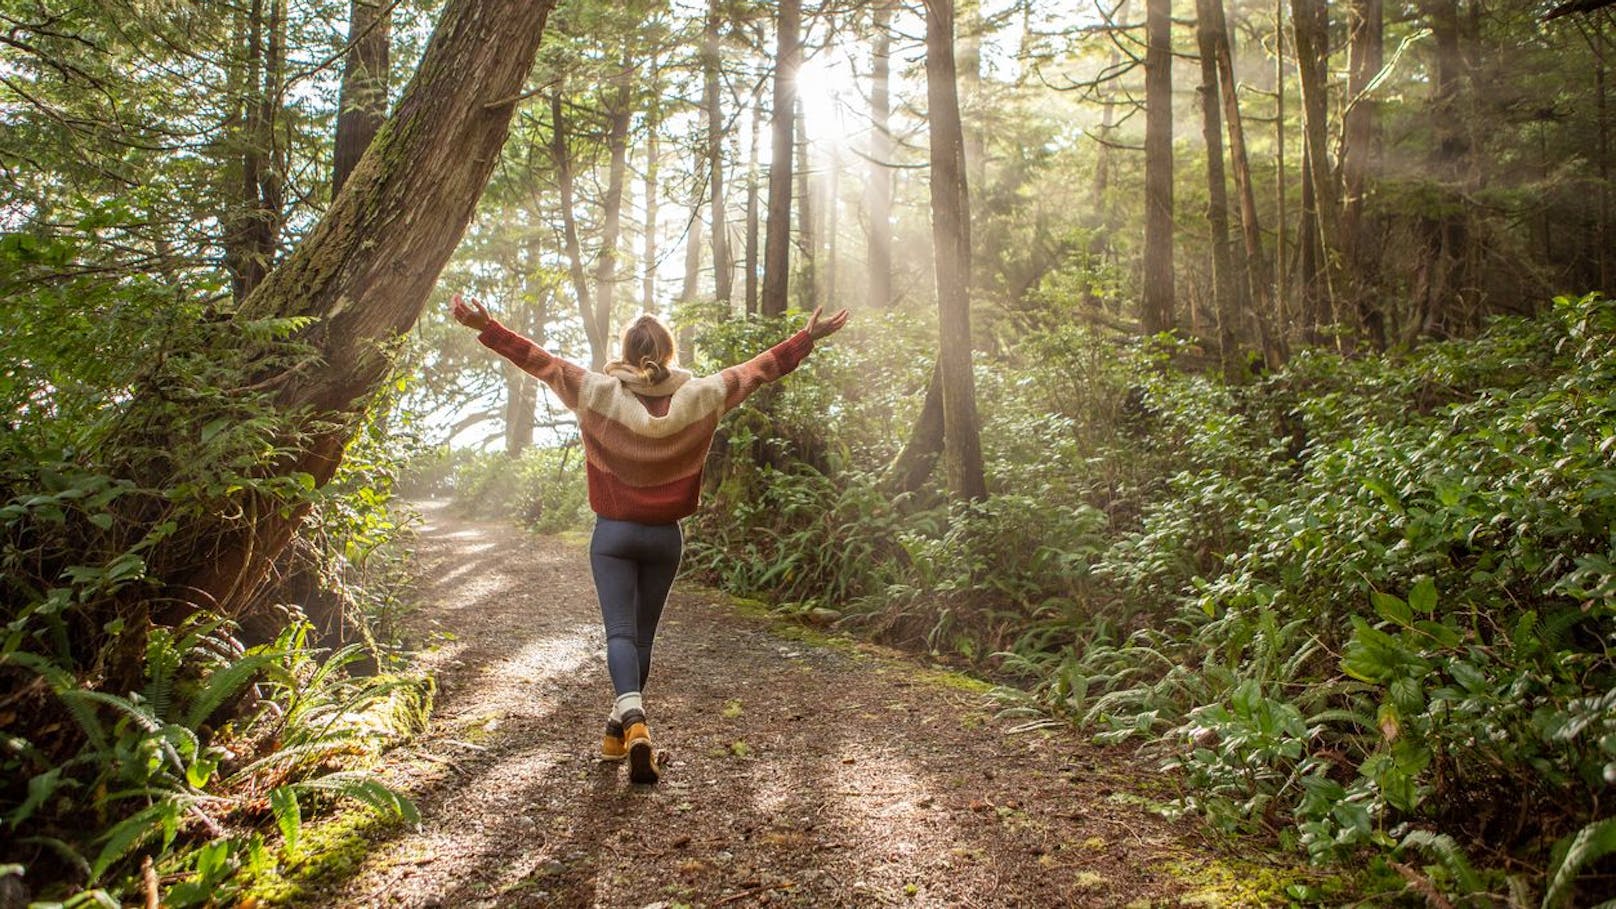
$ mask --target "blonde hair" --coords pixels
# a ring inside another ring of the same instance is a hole
[[[615,365],[621,365],[639,373],[643,384],[653,385],[666,379],[670,374],[670,369],[677,361],[674,338],[668,328],[652,314],[642,314],[632,321],[622,332],[620,358]]]

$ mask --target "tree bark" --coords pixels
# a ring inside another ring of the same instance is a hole
[[[1221,100],[1216,23],[1211,6],[1221,6],[1221,0],[1197,0],[1197,38],[1202,76],[1201,97],[1204,141],[1206,145],[1208,194],[1207,219],[1210,231],[1214,308],[1218,322],[1220,360],[1226,380],[1232,383],[1238,380],[1242,371],[1235,332],[1239,309],[1228,241],[1229,224],[1220,111]]]
[[[891,219],[892,197],[892,159],[890,83],[891,31],[892,3],[887,0],[877,0],[872,11],[874,38],[871,98],[871,124],[866,199],[868,213],[867,264],[869,305],[878,310],[892,306],[892,238]]]
[[[1463,168],[1470,149],[1460,114],[1462,68],[1461,39],[1457,0],[1425,0],[1420,4],[1430,23],[1436,49],[1432,78],[1432,117],[1436,143],[1431,159],[1432,173],[1445,192],[1457,194],[1463,181]],[[1464,282],[1463,263],[1468,237],[1462,214],[1444,213],[1426,217],[1421,225],[1426,245],[1425,259],[1419,266],[1414,280],[1417,317],[1404,340],[1413,341],[1420,335],[1436,337],[1449,333],[1449,309]]]
[[[1338,311],[1336,297],[1344,291],[1341,255],[1338,194],[1336,190],[1335,175],[1329,160],[1326,87],[1327,33],[1327,13],[1323,0],[1292,0],[1293,32],[1300,80],[1303,111],[1303,134],[1313,199],[1313,214],[1321,259],[1318,263],[1318,286],[1313,290],[1319,296],[1319,309],[1332,320]]]
[[[956,83],[961,102],[967,183],[980,193],[986,185],[986,153],[985,126],[982,121],[981,45],[985,24],[982,17],[981,0],[956,0],[955,24],[956,32]]]
[[[708,168],[716,300],[728,307],[733,295],[733,259],[729,246],[723,161],[724,127],[720,97],[720,0],[710,0],[705,23],[702,62],[704,82],[704,114],[706,121],[706,153]]]
[[[556,172],[562,219],[564,251],[568,261],[569,277],[578,303],[592,362],[601,364],[605,363],[606,336],[598,329],[592,295],[584,266],[575,215],[576,205],[572,156],[567,137],[562,85],[557,85],[550,98],[552,132],[550,149]]]
[[[340,191],[348,176],[385,121],[389,72],[391,15],[385,0],[352,0],[347,57],[340,89],[333,166],[333,196]]]
[[[1288,239],[1287,220],[1287,196],[1288,174],[1286,170],[1284,14],[1286,0],[1274,0],[1275,100],[1275,260],[1273,285],[1274,295],[1273,313],[1276,324],[1282,328],[1277,334],[1283,338],[1290,330],[1287,297],[1287,245]]]
[[[976,500],[987,497],[975,399],[970,322],[970,282],[971,270],[970,215],[963,130],[959,112],[953,44],[954,14],[953,0],[926,0],[926,63],[928,112],[930,124],[930,189],[936,281],[939,305],[940,350],[939,354],[945,433],[944,456],[951,493],[959,499]]]
[[[1284,346],[1274,325],[1280,318],[1275,302],[1272,283],[1262,245],[1260,219],[1257,207],[1232,61],[1233,53],[1222,0],[1211,0],[1207,7],[1208,25],[1212,28],[1224,121],[1229,142],[1229,158],[1238,201],[1244,257],[1244,301],[1247,305],[1247,314],[1260,340],[1266,365],[1277,369],[1287,359]]]
[[[274,263],[284,216],[284,157],[279,148],[276,127],[283,88],[285,0],[252,0],[246,25],[247,59],[244,112],[239,139],[242,150],[238,205],[226,238],[226,263],[232,277],[233,297],[244,300],[264,279]]]
[[[837,260],[838,251],[840,176],[841,163],[838,147],[833,144],[830,150],[831,160],[824,181],[825,190],[822,219],[825,237],[825,256],[824,281],[819,296],[819,305],[829,306],[839,298],[837,292],[838,275]]]
[[[917,492],[934,471],[938,455],[943,451],[945,440],[941,365],[939,360],[932,370],[922,407],[910,436],[904,447],[887,469],[883,479],[883,487],[889,495]]]
[[[757,315],[759,302],[759,242],[760,222],[759,199],[760,177],[759,162],[762,102],[760,96],[754,97],[750,121],[746,203],[744,287],[746,315]]]
[[[643,185],[645,200],[644,236],[644,270],[642,278],[642,307],[644,312],[653,313],[657,311],[656,290],[658,243],[659,190],[658,183],[660,162],[658,124],[652,121],[648,126],[646,157],[646,168]]]
[[[687,231],[683,277],[679,301],[688,304],[696,299],[698,291],[698,281],[701,264],[701,254],[703,245],[702,230],[704,222],[699,216],[700,198],[692,201],[692,214]],[[682,324],[677,328],[676,339],[679,360],[689,364],[693,359],[693,333],[688,325]]]
[[[395,342],[415,323],[440,272],[461,237],[503,145],[514,106],[537,49],[551,3],[546,0],[453,0],[445,7],[416,74],[399,105],[349,178],[346,189],[298,248],[249,295],[238,311],[243,320],[310,316],[314,321],[297,336],[321,354],[313,367],[278,376],[277,406],[297,419],[302,433],[272,470],[279,475],[307,474],[317,487],[329,481],[366,406],[392,370]],[[150,561],[178,565],[171,596],[230,614],[249,600],[275,555],[288,543],[304,512],[243,492],[238,518],[221,518],[159,547],[186,547],[180,552],[155,551]]]
[[[1305,144],[1302,152],[1301,217],[1297,230],[1295,267],[1300,326],[1304,342],[1310,344],[1322,344],[1326,337],[1323,328],[1334,321],[1330,299],[1324,291],[1318,229],[1319,223],[1318,205],[1313,174],[1314,168],[1311,150]]]
[[[1342,255],[1346,267],[1354,277],[1354,309],[1360,331],[1376,351],[1386,349],[1384,318],[1370,291],[1379,263],[1371,227],[1365,220],[1365,201],[1374,165],[1378,125],[1378,103],[1367,94],[1368,86],[1383,66],[1383,0],[1351,0],[1348,12],[1349,38],[1348,108],[1345,115],[1342,160],[1343,183],[1342,234]]]
[[[539,384],[537,379],[507,361],[502,361],[507,390],[505,420],[505,454],[512,459],[518,458],[533,444],[536,425],[536,411],[539,398]],[[546,292],[539,287],[536,277],[541,266],[542,249],[536,238],[526,245],[526,259],[523,264],[521,290],[510,310],[510,325],[542,347],[546,344]]]
[[[649,313],[657,312],[656,290],[659,214],[659,173],[660,161],[659,130],[662,117],[660,102],[662,86],[658,56],[653,53],[649,62],[648,108],[646,114],[646,164],[642,186],[644,197],[643,247],[644,265],[642,276],[642,311]]]
[[[788,306],[792,181],[792,158],[794,150],[795,78],[800,62],[798,31],[800,24],[800,0],[781,0],[778,21],[772,111],[772,141],[767,222],[764,255],[764,276],[760,305],[764,316],[783,316]]]
[[[1173,164],[1172,157],[1173,125],[1171,73],[1172,58],[1170,40],[1171,0],[1147,0],[1146,103],[1146,132],[1144,265],[1141,323],[1146,334],[1172,330],[1174,326],[1173,196]]]
[[[797,189],[798,259],[799,280],[797,290],[799,308],[805,310],[813,308],[818,302],[818,281],[819,250],[817,224],[817,207],[814,203],[814,180],[811,167],[805,116],[799,96],[796,105],[797,131],[796,149],[798,185]]]
[[[611,355],[612,320],[617,274],[618,247],[621,236],[621,216],[627,173],[628,132],[632,115],[631,104],[632,96],[627,80],[633,66],[624,54],[622,82],[614,92],[608,106],[608,148],[610,156],[606,197],[603,202],[602,238],[595,276],[595,301],[594,317],[597,335],[604,343],[592,349],[592,369],[601,370]]]

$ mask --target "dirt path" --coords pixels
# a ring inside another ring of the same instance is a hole
[[[1015,722],[996,720],[980,692],[897,656],[862,647],[811,645],[738,611],[719,594],[682,582],[675,587],[659,637],[647,709],[658,745],[671,753],[662,784],[632,787],[624,769],[593,757],[611,692],[602,661],[603,641],[585,554],[578,545],[527,535],[502,523],[465,522],[430,507],[417,551],[420,609],[412,625],[441,686],[431,732],[391,755],[386,772],[422,809],[419,828],[375,831],[354,866],[325,879],[298,903],[310,906],[745,906],[1111,906],[1249,902],[1208,886],[1231,876],[1192,823],[1170,823],[1143,808],[1139,790],[1151,777],[1122,750],[1099,750],[1065,728],[1012,732]]]

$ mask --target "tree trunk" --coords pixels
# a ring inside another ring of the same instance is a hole
[[[1597,141],[1599,187],[1598,216],[1595,238],[1598,255],[1598,286],[1608,291],[1612,286],[1611,213],[1610,191],[1612,179],[1610,145],[1611,119],[1607,92],[1609,47],[1605,32],[1606,22],[1601,18],[1592,25],[1596,70],[1595,74]]]
[[[840,175],[841,162],[838,148],[834,143],[830,149],[831,160],[823,182],[825,187],[822,221],[825,237],[825,256],[824,279],[818,301],[820,305],[830,306],[838,299],[837,288],[838,277],[837,258],[838,250]]]
[[[1208,24],[1212,30],[1224,120],[1229,142],[1229,155],[1233,180],[1238,199],[1244,258],[1244,301],[1247,305],[1246,315],[1254,326],[1262,347],[1265,363],[1271,368],[1278,368],[1287,359],[1284,348],[1274,324],[1279,319],[1261,239],[1260,218],[1257,207],[1232,61],[1233,53],[1222,0],[1210,0],[1207,6]]]
[[[1430,21],[1436,52],[1432,84],[1432,117],[1436,143],[1431,160],[1433,178],[1441,183],[1444,193],[1457,193],[1462,185],[1464,161],[1470,150],[1460,113],[1462,66],[1460,26],[1457,0],[1426,0],[1420,5]],[[1420,335],[1439,337],[1449,332],[1449,311],[1464,282],[1463,263],[1468,238],[1462,214],[1444,213],[1424,218],[1421,226],[1426,245],[1425,259],[1420,265],[1414,281],[1417,315],[1404,340],[1412,341]]]
[[[440,272],[462,235],[503,145],[514,106],[537,49],[551,3],[545,0],[451,0],[444,10],[416,74],[399,105],[326,214],[294,252],[252,292],[239,309],[242,320],[307,316],[315,320],[297,336],[320,354],[314,366],[278,376],[277,406],[298,418],[302,434],[273,469],[277,475],[307,474],[317,487],[330,480],[365,407],[392,370],[394,342],[414,325]],[[231,614],[248,601],[275,555],[287,544],[305,512],[243,492],[238,506],[217,509],[218,518],[154,549],[149,562],[177,565],[171,597]]]
[[[1234,328],[1239,308],[1228,243],[1229,219],[1222,142],[1221,102],[1216,23],[1211,9],[1213,5],[1221,6],[1221,0],[1197,0],[1197,38],[1202,76],[1201,97],[1204,141],[1206,145],[1208,194],[1207,217],[1210,233],[1214,308],[1217,317],[1220,358],[1226,380],[1232,383],[1238,380],[1242,371]]]
[[[803,108],[799,96],[796,106],[797,128],[797,213],[799,262],[798,305],[800,309],[809,310],[816,304],[818,297],[817,272],[819,260],[817,213],[813,200],[814,180],[810,163],[809,145]]]
[[[1287,197],[1288,175],[1286,167],[1284,40],[1284,22],[1285,0],[1274,0],[1275,98],[1275,261],[1273,285],[1274,295],[1273,313],[1276,324],[1282,328],[1277,335],[1283,339],[1290,329],[1287,299],[1287,245],[1288,241],[1287,214]]]
[[[956,83],[961,102],[967,183],[980,193],[986,186],[986,169],[985,126],[982,121],[983,103],[982,98],[981,57],[982,36],[985,30],[980,0],[957,0],[955,15],[956,41]]]
[[[279,151],[276,126],[283,88],[285,0],[252,0],[245,27],[247,47],[244,110],[239,139],[242,150],[239,199],[225,242],[227,268],[231,272],[233,296],[241,302],[265,279],[273,264],[283,220],[284,155]],[[269,8],[266,22],[264,6],[267,2]]]
[[[507,361],[502,361],[507,392],[505,419],[505,454],[514,460],[533,444],[536,425],[536,411],[539,398],[539,384],[537,379]],[[523,280],[515,303],[510,309],[510,326],[530,338],[541,347],[546,345],[545,329],[547,321],[545,302],[547,294],[538,287],[536,277],[541,266],[542,249],[536,238],[527,244],[525,261],[522,268]]]
[[[695,300],[698,292],[698,280],[701,264],[703,221],[699,216],[700,198],[693,201],[691,219],[687,230],[683,280],[679,300],[687,304]],[[693,359],[693,334],[689,325],[681,324],[677,331],[676,343],[679,361],[690,363]]]
[[[340,89],[333,164],[333,198],[340,189],[385,120],[388,89],[390,47],[391,6],[384,6],[384,0],[352,0],[347,57]]]
[[[1304,342],[1310,344],[1322,344],[1326,337],[1322,329],[1334,321],[1328,296],[1324,291],[1318,231],[1319,219],[1311,150],[1304,144],[1302,157],[1301,218],[1298,226],[1295,268],[1301,332]]]
[[[716,300],[728,308],[733,295],[733,259],[729,246],[723,161],[724,126],[720,98],[720,0],[710,0],[705,24],[702,63],[704,82],[704,97],[703,108],[706,121],[706,153],[708,168]]]
[[[764,255],[764,276],[760,305],[764,316],[783,316],[788,306],[792,180],[792,157],[794,149],[795,79],[800,60],[798,33],[800,22],[800,0],[781,0],[778,21],[772,111],[772,134],[768,208]]]
[[[642,278],[642,308],[645,313],[657,312],[656,291],[658,245],[658,200],[659,144],[658,124],[654,121],[648,124],[648,131],[643,189],[645,198],[644,240],[644,270]]]
[[[1329,313],[1332,321],[1338,311],[1335,297],[1344,291],[1339,234],[1339,207],[1334,173],[1329,161],[1326,87],[1327,15],[1323,0],[1292,0],[1293,29],[1303,108],[1303,135],[1313,200],[1313,215],[1321,256],[1316,273],[1319,279],[1314,291],[1319,297],[1319,311]]]
[[[909,439],[899,454],[889,466],[883,479],[883,487],[889,495],[917,492],[933,472],[938,455],[943,451],[945,439],[941,365],[940,360],[933,368],[927,387],[923,404]]]
[[[604,364],[607,339],[598,329],[592,295],[584,267],[576,220],[573,164],[566,131],[566,121],[563,100],[564,86],[558,84],[550,98],[550,107],[552,127],[551,154],[555,165],[562,219],[564,251],[568,261],[569,276],[579,307],[591,356],[592,363]]]
[[[866,195],[869,222],[867,243],[868,301],[873,308],[886,309],[892,305],[892,231],[891,227],[892,183],[891,169],[893,150],[891,135],[890,75],[892,3],[887,0],[877,0],[872,11],[874,38],[871,102],[871,126],[869,146],[869,170]]]
[[[1354,277],[1354,309],[1360,331],[1376,351],[1386,349],[1384,319],[1370,289],[1376,284],[1374,278],[1379,266],[1373,230],[1364,217],[1365,200],[1374,165],[1378,123],[1378,103],[1367,95],[1368,86],[1383,66],[1383,0],[1351,0],[1349,7],[1349,57],[1348,106],[1345,116],[1342,161],[1344,192],[1342,215],[1342,255],[1346,267]]]
[[[618,246],[621,234],[621,213],[627,174],[628,132],[632,115],[631,104],[632,95],[627,80],[633,67],[626,57],[622,62],[624,76],[608,107],[608,149],[610,155],[607,192],[603,204],[602,238],[595,276],[596,287],[594,317],[597,336],[606,342],[592,350],[592,369],[601,370],[611,355],[612,320],[617,274]]]
[[[1150,334],[1172,330],[1174,326],[1173,202],[1171,46],[1170,42],[1171,0],[1147,0],[1146,103],[1146,131],[1144,267],[1141,321],[1145,333]]]
[[[971,267],[970,214],[964,139],[957,92],[953,41],[954,13],[953,0],[926,0],[926,73],[930,139],[930,189],[936,281],[939,305],[940,350],[939,354],[945,433],[944,455],[951,493],[958,498],[976,500],[987,497],[975,400],[969,303]]]
[[[744,289],[746,314],[753,315],[758,312],[759,294],[759,234],[760,230],[759,189],[760,178],[759,165],[760,138],[762,114],[761,96],[753,98],[750,123],[746,204]]]

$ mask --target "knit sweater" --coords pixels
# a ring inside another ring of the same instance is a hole
[[[577,417],[585,454],[590,507],[601,517],[647,524],[669,524],[696,511],[706,457],[720,416],[742,403],[754,390],[793,371],[812,349],[812,337],[803,329],[753,359],[701,378],[677,368],[662,382],[646,385],[595,372],[549,354],[528,339],[491,320],[479,335],[479,341],[547,384]]]

